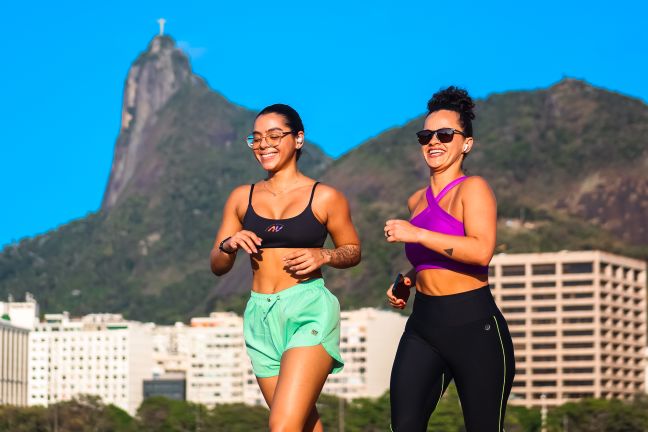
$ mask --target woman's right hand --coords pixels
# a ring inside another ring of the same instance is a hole
[[[408,298],[410,294],[409,287],[399,287],[404,290],[402,291],[404,299],[394,296],[393,289],[394,285],[392,284],[388,289],[386,293],[389,302],[392,307],[398,309],[403,309],[406,307]]]
[[[262,239],[252,232],[247,230],[241,230],[232,235],[228,240],[223,243],[223,248],[228,251],[234,253],[240,249],[242,249],[249,254],[254,254],[258,253],[258,249],[261,245]]]

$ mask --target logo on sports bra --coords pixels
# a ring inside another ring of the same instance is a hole
[[[274,224],[269,226],[268,226],[265,231],[268,232],[273,233],[277,233],[283,229],[285,227],[281,224]]]

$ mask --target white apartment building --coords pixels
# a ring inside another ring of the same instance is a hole
[[[178,323],[174,326],[156,328],[156,372],[159,376],[164,373],[185,370],[187,382],[187,400],[208,405],[242,402],[249,405],[265,405],[265,401],[260,391],[245,349],[242,317],[230,312],[217,312],[203,318],[192,318],[189,328]],[[346,365],[341,373],[330,376],[323,391],[350,399],[361,397],[378,397],[388,390],[391,367],[400,337],[404,329],[406,317],[394,312],[369,308],[352,311],[342,311],[341,316],[341,352]]]
[[[191,318],[190,328],[185,334],[188,339],[188,365],[186,373],[187,387],[186,385],[187,400],[204,404],[208,406],[226,403],[243,403],[245,376],[249,363],[245,350],[243,335],[243,318],[231,312],[214,312],[208,317]]]
[[[172,326],[155,326],[152,331],[153,335],[153,355],[154,367],[152,373],[152,378],[160,377],[167,374],[173,374],[177,377],[179,372],[185,375],[189,367],[189,352],[190,344],[189,337],[190,327],[181,322],[177,322]]]
[[[11,322],[10,317],[7,313],[3,313],[0,317],[0,405],[5,404],[22,406],[27,405],[28,376],[27,372],[28,354],[29,330],[15,325]]]
[[[341,311],[341,342],[340,346],[343,359],[345,363],[344,369],[338,374],[330,375],[322,392],[350,399],[365,397],[378,397],[388,390],[391,369],[400,338],[404,330],[407,317],[395,312],[370,308],[363,308],[358,310],[346,311]]]
[[[490,281],[494,296],[508,322],[515,348],[516,372],[510,403],[527,406],[540,406],[544,395],[547,406],[558,405],[585,397],[628,399],[637,393],[645,391],[646,307],[646,262],[599,251],[564,252],[555,253],[507,254],[495,255],[490,266]]]
[[[43,322],[38,324],[30,335],[29,378],[28,405],[46,405],[75,397],[82,394],[90,394],[98,396],[106,403],[112,403],[134,415],[142,400],[142,383],[144,379],[150,377],[153,366],[152,324],[146,324],[125,320],[119,314],[91,314],[78,319],[71,319],[66,312],[60,314],[46,314]]]
[[[39,306],[35,299],[31,293],[25,293],[25,302],[15,302],[11,296],[9,298],[7,302],[0,302],[0,317],[5,315],[9,317],[12,325],[17,327],[21,327],[27,329],[32,330],[38,322],[39,312]]]

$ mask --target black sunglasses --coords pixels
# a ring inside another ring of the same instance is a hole
[[[416,133],[418,140],[419,144],[424,145],[428,144],[433,138],[435,134],[441,143],[448,143],[452,141],[454,137],[454,134],[459,134],[465,137],[467,136],[464,132],[457,130],[453,128],[441,128],[433,131],[425,129]]]

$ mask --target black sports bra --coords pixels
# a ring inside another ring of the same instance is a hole
[[[243,228],[253,232],[262,239],[261,248],[320,248],[324,245],[328,232],[325,226],[318,221],[313,212],[311,206],[316,187],[320,182],[316,182],[313,187],[307,207],[298,215],[290,218],[282,219],[270,219],[259,216],[252,207],[252,195],[255,184],[251,184],[248,207],[243,219]]]

